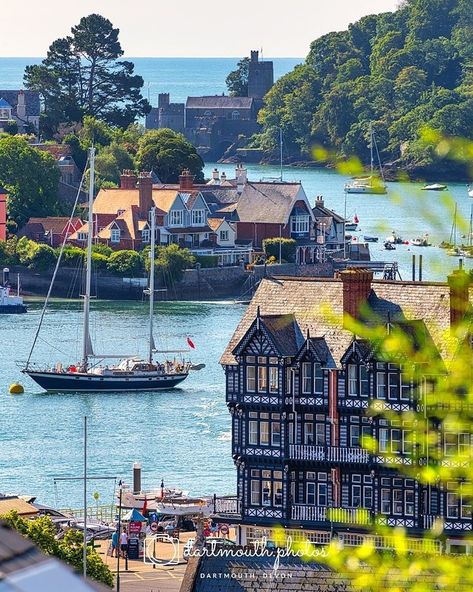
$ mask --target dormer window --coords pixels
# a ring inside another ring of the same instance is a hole
[[[118,210],[117,211],[117,216],[120,216],[124,214],[125,210],[124,209],[120,209]]]
[[[150,229],[148,228],[144,228],[141,234],[143,244],[144,243],[149,243],[150,241]]]
[[[369,380],[366,366],[363,364],[348,364],[347,369],[347,392],[348,396],[357,396],[368,397],[369,393]]]
[[[7,121],[12,119],[12,108],[10,104],[4,99],[0,96],[0,120],[7,120]]]
[[[205,223],[205,210],[201,209],[197,209],[199,210],[192,210],[192,225],[195,226],[203,226]]]
[[[121,233],[119,228],[112,228],[111,230],[110,241],[113,243],[119,243],[120,241],[120,237]]]
[[[182,226],[183,224],[183,210],[172,210],[170,213],[170,220],[169,225],[172,226]]]
[[[310,219],[309,215],[297,215],[291,217],[291,233],[298,234],[305,234],[309,232],[309,223]]]

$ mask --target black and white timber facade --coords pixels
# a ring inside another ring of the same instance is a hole
[[[406,527],[413,540],[438,521],[442,523],[448,546],[468,550],[463,538],[473,527],[471,502],[462,499],[461,486],[424,486],[414,478],[415,472],[401,470],[425,463],[421,455],[412,455],[416,445],[416,426],[397,419],[386,419],[386,411],[422,410],[422,392],[429,388],[428,377],[416,384],[405,378],[401,366],[378,358],[372,346],[343,328],[323,319],[323,313],[314,310],[327,299],[335,312],[352,314],[365,299],[377,316],[386,318],[386,327],[400,324],[429,332],[434,323],[449,326],[451,314],[452,287],[445,284],[373,282],[370,272],[347,270],[336,280],[287,278],[263,281],[221,361],[226,373],[226,400],[232,423],[232,453],[237,471],[237,499],[215,500],[222,520],[239,523],[240,544],[270,536],[274,525],[284,526],[293,536],[301,532],[314,542],[326,543],[335,535],[350,544],[357,544],[375,520],[381,525]],[[436,436],[444,463],[471,445],[471,434],[450,434],[439,431]],[[367,435],[377,442],[377,450],[371,453],[361,445]],[[371,412],[376,401],[385,409],[382,415]]]

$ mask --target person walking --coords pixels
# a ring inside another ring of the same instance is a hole
[[[111,555],[113,557],[118,557],[119,549],[118,550],[119,537],[119,533],[116,529],[112,535],[111,544],[112,548]]]
[[[126,531],[126,527],[123,527],[123,531],[120,535],[120,547],[121,553],[123,558],[125,558],[125,554],[127,553],[128,545],[128,536]]]

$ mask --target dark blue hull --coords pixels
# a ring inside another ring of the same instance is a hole
[[[27,312],[27,309],[25,305],[0,305],[0,314],[22,314]]]
[[[126,392],[139,391],[137,392],[164,390],[175,387],[187,378],[187,373],[149,377],[122,377],[91,375],[80,373],[61,373],[53,372],[24,370],[23,372],[27,374],[40,386],[48,392],[71,392],[75,393],[106,392]]]

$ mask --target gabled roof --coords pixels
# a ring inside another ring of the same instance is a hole
[[[2,97],[0,97],[0,108],[12,109],[11,108],[13,107]]]
[[[109,189],[102,188],[99,192],[95,199],[93,208],[94,214],[116,214],[121,210],[126,210],[133,205],[139,206],[139,189]],[[167,213],[171,207],[175,200],[179,190],[175,189],[165,189],[153,188],[152,194],[155,206],[162,212]]]
[[[302,187],[300,183],[280,183],[248,182],[245,186],[236,204],[236,208],[230,205],[228,209],[221,207],[220,212],[227,212],[236,210],[239,222],[284,224],[288,223],[291,212],[297,199],[301,194]],[[308,207],[308,211],[311,215],[310,207]]]
[[[233,97],[222,95],[216,95],[214,96],[188,97],[186,103],[186,108],[199,109],[251,109],[255,100],[250,97]]]
[[[49,233],[61,235],[67,226],[69,221],[69,217],[34,217],[29,219],[28,223],[24,226],[29,228],[29,225],[41,225],[43,228],[45,233]],[[82,223],[80,217],[74,217],[71,221],[71,226],[76,227]]]
[[[28,90],[24,90],[25,99],[26,115],[29,116],[40,116],[40,94],[36,91]],[[12,108],[16,112],[17,105],[18,101],[18,95],[20,90],[10,90],[0,90],[0,97],[7,101]]]
[[[320,205],[316,205],[312,210],[313,213],[316,218],[322,217],[325,218],[332,218],[336,222],[340,223],[344,223],[344,218],[335,212],[325,207]]]
[[[267,278],[262,280],[242,319],[232,337],[221,359],[221,364],[235,364],[233,352],[254,321],[259,306],[262,317],[268,316],[293,314],[300,331],[304,336],[308,330],[312,338],[325,338],[330,358],[327,363],[331,366],[340,366],[342,358],[353,340],[353,333],[343,328],[343,283],[337,279],[307,278],[290,278],[278,277],[277,279]],[[436,345],[442,358],[449,356],[447,335],[450,327],[450,292],[447,284],[373,280],[368,303],[373,313],[370,324],[404,323],[409,322],[411,327],[419,326],[411,321],[422,321],[428,334]],[[469,293],[472,301],[473,292]]]

